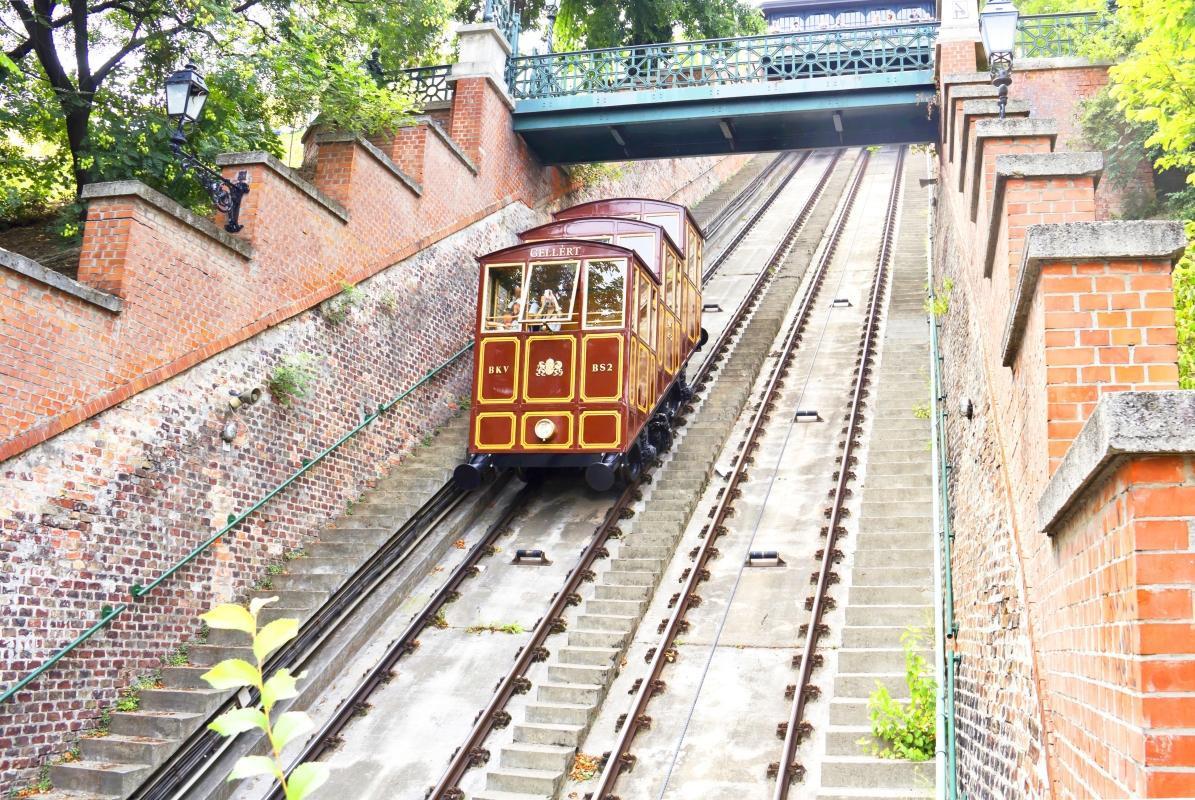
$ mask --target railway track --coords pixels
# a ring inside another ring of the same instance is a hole
[[[666,689],[663,676],[668,665],[677,659],[677,638],[690,627],[686,616],[690,609],[700,605],[699,585],[710,577],[710,561],[720,554],[716,542],[728,533],[728,518],[734,511],[746,473],[776,405],[784,378],[805,335],[814,305],[822,289],[854,206],[869,160],[866,153],[855,171],[806,285],[806,290],[793,315],[769,371],[762,379],[763,389],[750,415],[743,437],[724,477],[725,483],[718,492],[700,543],[690,555],[692,563],[683,574],[683,587],[674,598],[669,616],[660,622],[660,638],[648,651],[649,661],[647,672],[634,686],[634,698],[622,722],[593,792],[595,798],[615,797],[614,790],[619,777],[636,762],[630,750],[637,734],[653,724],[647,709],[653,697]],[[774,765],[776,771],[786,775],[797,774],[791,763]],[[831,557],[834,551],[831,545],[823,549]],[[726,600],[726,614],[730,613],[730,600]],[[889,216],[894,208],[890,197]],[[753,536],[747,547],[754,543]]]
[[[296,673],[310,663],[348,617],[385,583],[386,577],[405,564],[440,522],[464,500],[449,484],[444,486],[384,543],[376,555],[370,559],[303,624],[298,638],[272,657],[267,670],[286,666]],[[380,660],[304,748],[294,763],[323,755],[370,696],[385,681],[400,658],[416,646],[418,636],[458,593],[466,578],[476,574],[479,561],[494,550],[493,542],[514,516],[532,500],[532,488],[520,493],[465,557],[391,645]],[[130,796],[139,800],[163,800],[167,798],[211,796],[212,774],[222,774],[246,749],[242,742],[230,742],[201,727]],[[779,157],[757,174],[740,194],[717,213],[718,227],[723,227],[735,213],[750,205],[787,158]],[[632,486],[610,511],[610,521],[603,523],[580,558],[577,574],[584,575],[587,564],[601,557],[605,530],[611,527],[634,490]],[[774,190],[734,234],[736,244],[753,227],[778,193]],[[211,716],[257,701],[251,692],[228,699]],[[551,611],[544,615],[544,631],[533,632],[533,641],[545,638],[557,616]],[[519,689],[520,682],[512,679],[507,686],[500,686],[495,698],[508,698]],[[802,154],[783,180],[786,185],[808,154]],[[527,647],[528,656],[517,661],[530,663],[537,645]],[[572,592],[560,592],[561,602],[571,597]]]

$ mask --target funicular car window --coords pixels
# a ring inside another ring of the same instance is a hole
[[[483,324],[482,328],[485,332],[515,330],[519,329],[518,319],[522,311],[522,300],[524,269],[524,264],[505,264],[487,266],[486,297],[484,303]]]
[[[532,263],[527,277],[525,295],[528,299],[523,311],[523,320],[530,325],[545,325],[551,330],[559,330],[562,324],[573,321],[573,310],[579,261]]]
[[[645,213],[642,217],[642,221],[657,225],[664,229],[678,246],[682,246],[683,241],[681,236],[682,230],[680,224],[680,215],[674,212],[666,213]]]
[[[658,271],[658,259],[655,236],[638,234],[636,235],[623,235],[618,238],[618,245],[635,251],[652,270]]]
[[[623,327],[626,287],[626,262],[621,260],[593,260],[586,263],[585,328],[603,327]]]

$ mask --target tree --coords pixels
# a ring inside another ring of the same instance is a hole
[[[743,0],[631,0],[621,3],[613,3],[602,0],[561,0],[555,28],[555,39],[559,48],[580,49],[638,45],[673,41],[676,31],[686,39],[717,38],[765,32],[765,24],[761,12]]]
[[[450,0],[410,0],[398,3],[363,3],[352,0],[0,0],[0,122],[10,139],[0,144],[0,184],[5,191],[0,213],[12,212],[15,205],[64,191],[75,194],[88,182],[137,176],[185,201],[198,199],[182,186],[168,151],[168,123],[159,107],[162,79],[186,60],[203,67],[211,91],[208,116],[193,142],[199,150],[253,148],[282,152],[276,128],[307,123],[317,112],[330,123],[370,133],[400,122],[412,102],[399,92],[379,86],[361,66],[372,48],[378,47],[384,68],[393,69],[417,61],[440,45]]]

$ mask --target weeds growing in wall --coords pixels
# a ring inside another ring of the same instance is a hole
[[[927,629],[909,628],[900,636],[905,657],[906,677],[910,698],[907,702],[894,699],[887,688],[877,682],[877,689],[869,696],[868,707],[873,737],[881,743],[873,743],[866,739],[860,740],[860,744],[871,749],[873,755],[886,758],[926,761],[934,758],[936,739],[935,695],[936,684],[926,659],[919,653],[930,645],[930,634]]]

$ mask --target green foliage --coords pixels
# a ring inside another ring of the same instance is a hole
[[[434,627],[438,629],[445,629],[449,626],[444,608],[439,608],[430,623]]]
[[[953,279],[947,278],[934,289],[924,302],[923,307],[926,312],[936,317],[944,316],[950,309],[950,295],[954,287]]]
[[[164,664],[168,666],[184,666],[189,664],[189,650],[188,645],[184,644],[178,646],[175,651],[163,659]]]
[[[1047,14],[1086,11],[1100,11],[1107,8],[1106,0],[1019,0],[1016,4],[1018,11],[1023,15]]]
[[[1191,245],[1174,269],[1173,278],[1175,289],[1176,323],[1179,356],[1178,361],[1181,389],[1195,389],[1195,245]],[[1188,242],[1195,242],[1195,220],[1188,218],[1186,222]]]
[[[209,724],[211,730],[230,738],[248,731],[258,730],[264,734],[271,749],[271,756],[244,756],[233,766],[229,781],[258,776],[271,776],[280,784],[287,800],[302,800],[326,781],[329,773],[328,765],[309,762],[296,766],[289,776],[285,774],[281,754],[286,745],[315,727],[306,713],[287,711],[272,718],[273,709],[280,701],[296,697],[298,676],[292,675],[288,669],[279,669],[266,679],[263,662],[274,652],[297,635],[299,627],[298,619],[276,619],[259,628],[257,620],[260,610],[278,598],[252,600],[247,608],[234,604],[221,604],[201,617],[212,628],[244,632],[251,640],[255,663],[239,659],[226,659],[201,676],[215,690],[230,690],[252,687],[260,692],[259,706],[230,710]]]
[[[918,419],[929,419],[931,414],[931,410],[928,404],[918,404],[913,406],[912,410],[914,415]]]
[[[170,125],[161,108],[163,78],[190,59],[203,70],[210,92],[203,119],[189,134],[190,143],[202,158],[223,151],[264,150],[282,156],[279,128],[304,128],[312,121],[367,134],[405,123],[415,101],[408,95],[379,85],[362,66],[375,47],[386,72],[437,58],[451,5],[450,0],[407,0],[402,3],[362,3],[351,0],[202,0],[180,4],[169,0],[85,1],[34,4],[41,18],[18,19],[26,4],[10,3],[9,24],[0,27],[0,127],[8,134],[0,145],[0,219],[29,218],[71,200],[84,182],[138,178],[195,210],[206,211],[209,202],[192,176],[182,174],[169,150]],[[87,38],[76,47],[75,36],[85,30]]]
[[[466,628],[466,632],[472,634],[477,634],[485,632],[494,633],[517,634],[523,633],[525,630],[519,623],[508,623],[506,624],[496,623],[481,625],[474,625]]]
[[[570,177],[579,183],[582,187],[591,188],[605,181],[611,181],[621,179],[625,173],[624,165],[619,163],[582,163],[568,166],[567,170]]]
[[[929,675],[927,661],[917,651],[927,644],[928,634],[924,629],[908,628],[900,638],[905,653],[906,679],[910,692],[910,701],[898,701],[892,698],[887,688],[877,682],[877,689],[869,696],[868,707],[873,736],[885,744],[877,747],[864,739],[859,743],[871,747],[873,754],[880,757],[924,761],[934,758],[936,734],[935,703],[936,681]]]
[[[155,672],[150,675],[139,677],[130,685],[121,689],[117,700],[114,706],[115,710],[121,712],[134,712],[140,709],[140,693],[145,689],[156,688],[161,685],[161,673]]]
[[[316,377],[315,358],[312,354],[303,352],[284,356],[267,378],[266,384],[273,397],[282,404],[288,406],[296,399],[306,397]]]
[[[320,307],[322,315],[333,325],[337,325],[345,321],[353,308],[361,305],[364,299],[364,292],[353,284],[342,282],[342,291],[335,296],[323,302]]]
[[[688,40],[763,33],[766,28],[761,12],[744,0],[633,0],[623,3],[613,3],[602,0],[561,0],[554,32],[557,49],[581,49],[670,42],[678,29],[682,38]]]

